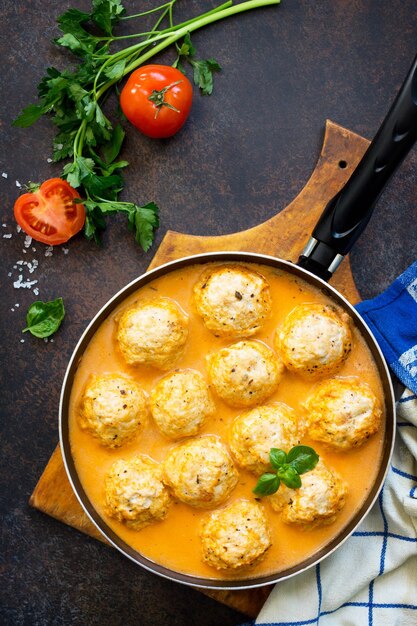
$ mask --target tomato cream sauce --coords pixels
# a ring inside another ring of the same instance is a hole
[[[272,531],[272,546],[262,562],[241,572],[218,571],[201,561],[200,524],[211,513],[176,502],[172,505],[166,518],[139,531],[135,531],[106,515],[104,504],[104,479],[112,464],[119,459],[128,459],[139,453],[148,455],[157,461],[163,461],[169,450],[178,443],[166,439],[157,429],[151,417],[145,430],[137,438],[120,448],[112,449],[103,446],[89,433],[81,429],[77,417],[83,391],[90,374],[121,373],[134,378],[148,394],[158,380],[168,373],[149,367],[127,365],[117,347],[115,333],[120,312],[143,298],[158,295],[169,297],[176,301],[189,316],[189,337],[184,355],[176,365],[177,369],[194,368],[207,377],[204,356],[234,342],[228,339],[218,338],[205,328],[192,303],[192,289],[206,265],[195,265],[177,270],[156,279],[127,298],[101,325],[90,342],[78,366],[71,393],[69,427],[71,448],[78,476],[90,501],[109,526],[128,544],[152,561],[179,572],[211,579],[239,579],[260,577],[292,567],[317,553],[343,529],[366,499],[379,470],[384,434],[384,426],[361,447],[345,452],[335,451],[304,436],[301,443],[312,446],[327,465],[337,471],[348,484],[347,502],[334,523],[307,530],[294,525],[285,525],[264,498],[263,503]],[[282,271],[266,266],[251,265],[265,276],[270,285],[273,304],[273,316],[254,337],[272,347],[275,333],[288,313],[298,304],[307,303],[330,304],[329,298],[303,281]],[[366,345],[358,330],[353,328],[353,349],[337,376],[356,376],[367,382],[384,406],[383,393],[376,366]],[[286,371],[275,394],[264,403],[280,401],[292,406],[302,417],[304,410],[301,404],[317,382],[305,380]],[[231,408],[213,394],[217,406],[214,416],[209,418],[200,434],[217,434],[227,443],[232,421],[244,410]],[[227,504],[239,498],[253,499],[257,477],[239,468],[239,481]]]

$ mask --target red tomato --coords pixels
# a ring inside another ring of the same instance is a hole
[[[153,138],[167,138],[178,132],[185,122],[189,114],[192,102],[192,86],[188,78],[175,68],[163,65],[148,65],[139,68],[131,74],[121,93],[120,104],[123,112],[129,121],[144,134]]]
[[[21,195],[16,201],[14,207],[14,214],[16,220],[23,230],[35,240],[50,245],[57,245],[65,242],[82,229],[85,221],[85,208],[81,203],[74,203],[74,199],[80,199],[79,193],[65,181],[59,178],[53,178],[44,182],[37,191]]]

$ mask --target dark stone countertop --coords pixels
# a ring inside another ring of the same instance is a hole
[[[231,626],[245,620],[243,616],[193,590],[143,571],[116,552],[28,507],[28,499],[57,442],[57,413],[60,388],[66,365],[79,336],[98,308],[117,290],[146,269],[167,228],[197,234],[222,234],[252,227],[282,210],[303,187],[318,158],[326,117],[370,139],[375,133],[416,53],[417,11],[415,0],[324,0],[317,2],[283,0],[282,6],[250,12],[211,26],[192,37],[201,58],[214,56],[222,66],[212,97],[196,97],[186,128],[170,141],[152,141],[129,129],[122,157],[131,162],[126,172],[126,196],[141,203],[154,199],[161,208],[161,224],[154,247],[144,255],[134,242],[122,218],[112,218],[100,249],[80,236],[68,243],[68,255],[58,248],[48,257],[41,243],[23,251],[24,235],[16,233],[12,210],[18,191],[15,181],[43,180],[60,173],[60,166],[49,164],[53,128],[47,119],[26,130],[11,128],[11,120],[22,107],[36,99],[36,86],[48,65],[63,66],[66,57],[49,43],[57,34],[53,19],[71,5],[87,10],[88,0],[7,0],[2,3],[1,43],[3,94],[1,105],[2,152],[0,171],[1,209],[1,314],[2,320],[1,469],[2,551],[1,622],[6,625],[149,626],[166,625]],[[417,257],[416,167],[417,153],[414,148],[381,197],[371,223],[351,254],[355,279],[363,298],[375,296]],[[19,274],[17,261],[34,259],[40,264],[30,278],[38,280],[39,298],[46,301],[63,295],[67,312],[64,324],[52,343],[21,334],[28,305],[37,298],[30,289],[15,289],[12,284]],[[215,5],[213,1],[192,0],[182,3],[181,12],[190,16]],[[172,63],[169,53],[162,58]]]

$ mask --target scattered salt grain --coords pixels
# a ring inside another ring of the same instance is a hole
[[[36,248],[34,247],[32,247],[32,251],[35,252],[36,252]]]
[[[14,306],[17,308],[19,308],[20,304],[18,303],[17,302]]]
[[[8,174],[6,172],[2,172],[2,177],[6,179],[8,178]]]
[[[3,238],[10,239],[12,238],[12,234],[10,232],[9,234],[5,234],[4,233]]]
[[[12,276],[12,272],[8,272],[8,277],[11,277]]]
[[[23,343],[26,341],[23,339],[21,339],[20,342]]]
[[[20,233],[22,229],[20,225],[17,225],[16,228],[16,232],[19,233]]]
[[[34,296],[35,294],[36,296],[39,295],[39,290],[37,287],[33,289]]]
[[[38,283],[38,280],[36,280],[28,281],[30,280],[24,280],[22,274],[19,274],[18,280],[14,281],[13,283],[13,287],[17,289],[22,288],[26,288],[31,289],[34,284]]]
[[[66,255],[69,253],[69,249],[67,248],[62,248],[62,250],[65,256]]]
[[[15,310],[15,308],[11,308],[11,311],[14,312]]]
[[[2,225],[3,228],[6,228],[7,226],[6,222],[5,224],[4,222]]]
[[[22,249],[22,252],[25,254],[28,252],[24,249]]]
[[[15,181],[16,187],[20,188],[22,187],[21,183],[17,180]]]
[[[51,338],[50,341],[51,343],[54,342],[54,339]]]
[[[45,251],[45,257],[51,257],[53,254],[53,248],[52,246],[48,246]]]
[[[44,343],[48,343],[48,341],[49,341],[47,337],[46,337],[44,338],[43,339]]]
[[[25,248],[29,248],[32,242],[32,237],[28,235],[26,235],[24,242],[24,246]]]
[[[61,143],[57,144],[56,143],[56,147],[58,150],[62,150],[63,146],[63,144]]]
[[[46,159],[47,163],[52,163],[53,162],[52,158],[48,158]]]

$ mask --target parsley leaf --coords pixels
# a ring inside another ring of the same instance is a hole
[[[196,53],[196,50],[191,41],[190,35],[188,32],[181,45],[177,45],[177,58],[173,65],[179,69],[184,73],[184,68],[181,62],[183,58],[193,67],[193,78],[195,85],[199,87],[203,95],[211,95],[213,88],[213,73],[221,71],[221,67],[215,59],[199,60],[194,58]]]

